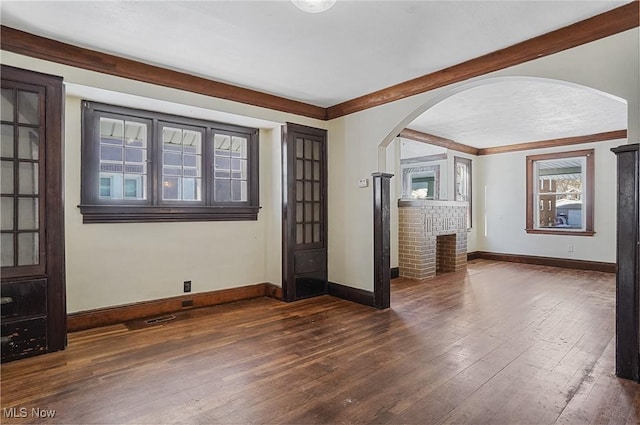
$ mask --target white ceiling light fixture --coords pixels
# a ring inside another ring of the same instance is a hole
[[[294,5],[300,9],[306,12],[311,13],[318,13],[326,11],[332,7],[335,4],[336,0],[291,0]]]

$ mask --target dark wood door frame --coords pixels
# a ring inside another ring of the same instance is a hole
[[[63,128],[64,88],[62,78],[33,71],[1,65],[2,82],[11,85],[32,85],[42,89],[44,100],[44,107],[41,111],[44,125],[44,152],[43,168],[45,176],[40,176],[41,187],[44,203],[44,216],[42,226],[45,240],[43,249],[44,259],[44,267],[36,270],[26,267],[4,268],[9,272],[2,274],[3,289],[14,283],[46,282],[46,351],[50,352],[64,349],[67,342],[66,288],[65,280],[64,205],[64,133]]]
[[[326,148],[327,134],[326,130],[290,123],[282,127],[282,277],[283,300],[290,301],[328,293],[327,246],[328,231],[327,222],[327,157]],[[299,234],[302,228],[305,235]],[[301,154],[300,143],[303,149]]]

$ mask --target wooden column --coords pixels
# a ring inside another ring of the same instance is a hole
[[[381,173],[373,173],[374,217],[374,307],[381,309],[385,309],[390,307],[390,180],[393,174]]]
[[[616,297],[616,375],[623,378],[639,381],[639,360],[640,346],[639,342],[640,322],[639,302],[640,290],[640,222],[639,209],[640,187],[640,165],[639,150],[640,144],[622,145],[611,150],[617,155],[617,240]]]

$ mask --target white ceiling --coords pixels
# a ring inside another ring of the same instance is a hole
[[[484,148],[594,134],[627,129],[627,103],[623,100],[586,87],[560,83],[552,80],[528,78],[511,78],[494,83],[475,87],[449,97],[423,113],[406,127],[442,137],[477,148]]]
[[[68,43],[321,106],[326,107],[456,64],[537,36],[617,7],[630,1],[339,1],[327,13],[311,14],[300,11],[289,1],[14,1],[3,0],[0,4],[2,24],[7,26]]]
[[[460,63],[585,19],[622,5],[630,1],[483,1],[339,1],[326,13],[310,14],[300,11],[289,1],[19,1],[1,0],[0,21],[4,25],[71,44],[320,106],[326,107]],[[477,87],[451,97],[426,112],[407,127],[480,148],[589,134],[627,128],[626,103],[582,88],[541,81],[515,81]],[[91,89],[71,85],[69,90],[85,97]],[[114,95],[102,93],[88,98],[104,101]],[[252,123],[271,128],[273,123]]]

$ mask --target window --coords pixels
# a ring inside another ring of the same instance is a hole
[[[258,211],[258,129],[249,128],[83,101],[82,201],[80,207],[85,223],[100,222],[198,221],[207,220],[256,220]]]
[[[455,201],[468,202],[467,214],[466,221],[468,229],[472,227],[472,184],[471,163],[471,159],[463,158],[455,156],[454,158],[455,186]]]
[[[586,150],[531,156],[527,156],[527,215],[526,232],[531,233],[540,233],[590,236],[594,234],[593,227],[594,169],[594,150]]]

